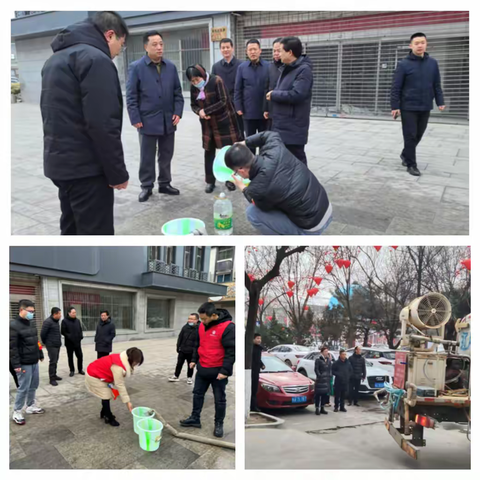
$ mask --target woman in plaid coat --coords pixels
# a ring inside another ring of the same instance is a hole
[[[232,102],[221,78],[212,74],[207,73],[202,65],[197,64],[187,68],[186,75],[191,84],[191,107],[193,112],[199,116],[202,129],[203,147],[205,151],[205,169],[206,193],[211,193],[215,187],[215,178],[213,174],[213,165],[216,150],[243,140],[243,134],[240,130]]]

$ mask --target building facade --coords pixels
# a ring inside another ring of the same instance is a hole
[[[227,287],[215,282],[215,278],[209,273],[211,248],[207,247],[11,247],[10,252],[10,319],[18,315],[18,302],[22,299],[32,300],[36,306],[35,320],[39,331],[45,318],[49,316],[52,307],[60,307],[64,316],[69,305],[75,307],[84,329],[84,343],[93,343],[96,326],[99,322],[101,309],[109,311],[117,329],[116,341],[142,340],[152,338],[175,336],[185,323],[190,313],[197,311],[199,306],[211,297],[224,297],[227,293]]]

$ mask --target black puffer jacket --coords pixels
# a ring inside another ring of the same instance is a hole
[[[10,323],[10,361],[14,369],[20,368],[23,365],[30,365],[37,364],[39,360],[44,358],[43,352],[39,347],[37,329],[34,321],[30,321],[19,316],[15,320]]]
[[[332,373],[335,377],[335,387],[348,388],[350,380],[353,374],[352,364],[346,358],[344,362],[340,358],[333,363],[332,369]]]
[[[256,206],[262,210],[267,211],[276,209],[285,213],[294,224],[303,229],[311,229],[319,225],[328,209],[329,203],[326,191],[311,171],[287,150],[278,133],[266,131],[246,138],[246,145],[250,148],[260,147],[260,153],[255,159],[250,170],[250,185],[242,191],[249,202],[254,202]]]
[[[265,366],[263,363],[261,358],[262,356],[263,349],[261,345],[257,345],[255,344],[253,345],[252,354],[252,366],[251,364],[252,375],[254,375],[258,376],[260,372]]]
[[[316,376],[315,387],[315,392],[321,394],[328,394],[330,391],[330,387],[332,372],[332,363],[330,357],[326,359],[321,355],[315,360],[315,372]]]
[[[96,330],[95,339],[95,351],[100,352],[105,352],[109,353],[112,352],[112,342],[116,335],[116,330],[115,325],[110,317],[106,322],[100,320],[97,326]]]
[[[123,114],[123,100],[117,70],[112,60],[108,44],[103,33],[89,20],[66,27],[54,39],[51,45],[54,53],[47,61],[42,70],[41,114],[43,119],[44,141],[44,171],[46,176],[54,180],[70,180],[105,175],[109,185],[123,184],[129,178],[125,165],[121,137]]]
[[[176,346],[177,354],[181,352],[188,355],[193,354],[197,341],[199,324],[193,325],[191,326],[187,324],[183,326],[179,334],[177,341],[177,348]]]
[[[49,316],[43,323],[41,331],[41,340],[47,348],[52,347],[56,348],[61,347],[61,338],[59,320],[55,320],[52,316]]]
[[[365,358],[361,355],[355,354],[354,352],[354,354],[350,356],[349,361],[351,363],[353,371],[353,375],[352,378],[357,379],[361,379],[366,377],[366,365]]]
[[[67,314],[61,324],[61,333],[65,338],[65,344],[69,344],[78,345],[83,338],[83,332],[81,324],[79,318],[72,318]]]

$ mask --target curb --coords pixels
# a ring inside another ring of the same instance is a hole
[[[274,422],[256,424],[252,425],[245,425],[245,429],[260,428],[274,428],[278,427],[286,421],[284,420],[262,412],[255,412],[255,416],[256,415],[262,416],[269,419],[274,420]]]

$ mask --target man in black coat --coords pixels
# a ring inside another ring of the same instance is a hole
[[[278,132],[287,148],[293,155],[306,165],[307,161],[305,149],[308,139],[313,81],[312,65],[309,58],[302,55],[302,43],[298,37],[286,37],[281,40],[280,56],[283,64],[280,68],[280,76],[273,90],[269,90],[266,95],[267,100],[270,101],[270,115],[272,119],[272,130]]]
[[[260,411],[257,405],[257,395],[259,383],[259,376],[261,370],[265,369],[265,365],[263,363],[261,358],[263,350],[261,343],[262,339],[261,335],[259,333],[255,333],[253,343],[251,371],[252,378],[251,385],[251,400],[250,411],[256,412]]]
[[[414,176],[421,176],[417,166],[416,149],[427,127],[434,98],[440,111],[444,111],[445,107],[438,62],[426,53],[427,41],[425,34],[419,32],[412,35],[410,39],[410,51],[406,58],[399,63],[395,71],[391,91],[391,103],[392,115],[395,120],[401,114],[402,127],[404,142],[404,148],[400,156],[403,166],[407,167],[407,172]]]
[[[112,320],[108,311],[104,310],[105,311],[101,311],[101,318],[96,328],[96,332],[94,340],[95,344],[95,350],[97,353],[97,359],[102,357],[107,356],[112,352],[112,346],[113,340],[116,335],[116,330],[115,325]]]
[[[198,341],[198,325],[199,317],[198,313],[191,313],[188,318],[188,322],[182,328],[177,339],[176,351],[178,355],[176,368],[173,376],[168,379],[171,382],[179,382],[179,377],[185,361],[187,362],[187,384],[191,385],[193,382],[193,368],[190,367],[192,360],[194,349]]]
[[[25,419],[22,412],[25,405],[27,405],[26,414],[43,414],[45,411],[36,404],[35,395],[39,385],[39,371],[38,360],[43,361],[44,357],[38,338],[37,329],[34,318],[35,308],[33,302],[26,300],[20,300],[19,305],[19,314],[17,318],[10,323],[10,362],[18,377],[19,384],[14,404],[13,418],[14,422],[20,425],[25,424]]]
[[[67,310],[67,314],[61,324],[61,333],[65,338],[65,346],[67,350],[68,362],[70,370],[69,376],[73,377],[75,372],[73,356],[75,355],[77,358],[78,374],[85,375],[83,368],[83,353],[81,347],[81,341],[83,338],[83,329],[80,320],[76,315],[76,311],[74,307],[70,306]]]
[[[362,380],[365,380],[366,376],[366,365],[365,358],[361,354],[362,351],[361,346],[356,346],[353,355],[350,356],[349,361],[352,366],[352,370],[353,370],[350,382],[349,407],[352,403],[356,406],[359,406],[358,402],[360,385]]]
[[[347,355],[345,350],[340,351],[339,359],[333,363],[332,369],[332,373],[335,377],[334,389],[335,397],[334,412],[338,412],[340,407],[340,412],[346,412],[345,405],[345,399],[349,391],[350,380],[353,374],[352,364],[347,360]]]
[[[267,100],[266,95],[269,92],[275,89],[276,85],[280,76],[280,67],[283,65],[280,57],[281,37],[274,40],[272,48],[273,49],[272,53],[273,59],[269,66],[268,72],[268,76],[266,80],[265,90],[264,107],[264,116],[267,121],[267,129],[271,131],[272,124],[272,120],[270,117],[270,102]]]
[[[250,204],[246,212],[248,220],[261,234],[270,235],[321,235],[332,221],[332,208],[325,190],[313,173],[286,148],[277,132],[267,131],[247,138],[245,142],[236,143],[225,154],[225,164],[243,178],[248,178],[252,181],[247,188],[237,176],[232,177],[235,183]],[[260,152],[258,156],[253,155],[248,147],[260,147]]]
[[[60,349],[61,347],[61,336],[59,323],[61,316],[61,310],[57,307],[53,307],[51,310],[51,316],[46,319],[43,323],[40,336],[42,342],[47,349],[49,360],[49,372],[50,384],[53,386],[58,386],[57,382],[63,379],[57,375],[57,369]]]
[[[324,407],[329,401],[329,394],[331,387],[332,366],[331,357],[328,351],[328,347],[325,346],[321,348],[319,357],[315,361],[315,372],[316,376],[314,401],[315,405],[315,415],[328,414]]]
[[[47,61],[42,70],[42,91],[40,100],[44,134],[44,173],[58,187],[61,210],[60,226],[62,235],[114,235],[114,189],[126,189],[129,177],[125,165],[121,137],[123,113],[123,99],[117,71],[112,59],[119,55],[128,35],[127,25],[116,12],[97,12],[92,18],[65,28],[55,37],[51,45],[54,53]]]

